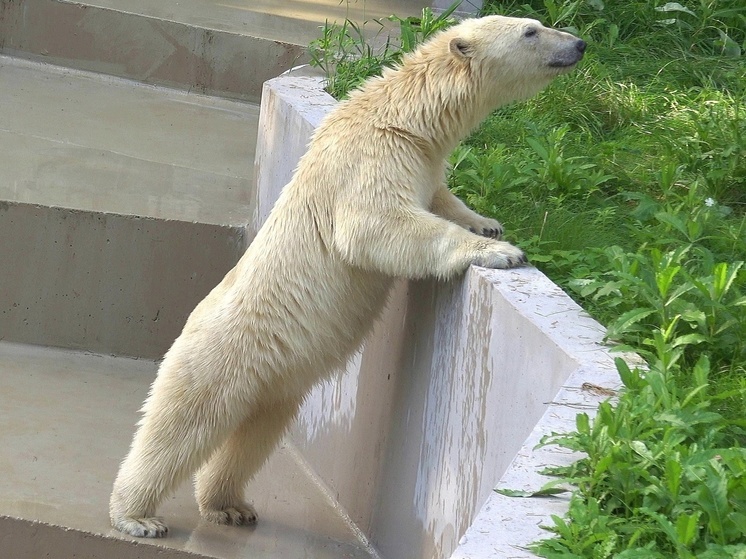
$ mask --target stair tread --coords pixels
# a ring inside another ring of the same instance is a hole
[[[128,80],[4,56],[0,56],[0,84],[6,101],[0,105],[0,200],[68,207],[76,209],[226,225],[246,224],[250,218],[252,205],[253,165],[259,110],[257,105],[142,84]]]
[[[235,0],[228,2],[221,0],[181,0],[177,4],[139,0],[85,0],[84,4],[127,12],[222,31],[304,46],[319,36],[319,29],[327,20],[341,22],[348,18],[359,23],[370,20],[384,18],[392,14],[403,16],[418,15],[423,7],[430,6],[432,2],[422,1],[409,2],[405,7],[398,0],[388,0],[341,2],[337,0],[285,0],[281,3],[274,0]]]
[[[108,524],[108,496],[119,464],[129,445],[140,406],[157,369],[153,361],[104,356],[4,342],[0,342],[0,461],[0,523],[3,516],[41,522],[111,538],[135,540],[113,530]],[[218,527],[201,521],[188,483],[158,510],[169,522],[169,536],[161,540],[142,540],[138,542],[220,558],[249,557],[364,558],[372,557],[349,524],[318,485],[290,443],[283,444],[249,486],[247,494],[259,511],[261,521],[253,528]]]

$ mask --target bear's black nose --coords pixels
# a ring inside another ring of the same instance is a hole
[[[586,49],[587,45],[585,41],[578,39],[576,42],[575,46],[578,51],[582,54]]]

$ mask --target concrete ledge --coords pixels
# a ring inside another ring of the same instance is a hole
[[[620,383],[611,357],[601,343],[604,329],[534,267],[504,271],[471,268],[463,279],[447,283],[432,281],[398,283],[386,312],[360,354],[349,363],[346,372],[319,386],[309,397],[290,436],[331,493],[386,559],[534,557],[521,547],[544,536],[539,525],[567,509],[565,499],[508,499],[493,492],[495,485],[536,489],[544,483],[536,471],[573,458],[553,449],[531,450],[543,434],[571,429],[578,409],[592,412],[604,396],[582,387],[587,383],[614,390]],[[322,90],[322,78],[290,76],[273,79],[264,86],[257,150],[257,214],[254,227],[258,229],[304,151],[311,132],[334,103]]]
[[[497,487],[530,491],[537,490],[551,479],[538,473],[546,467],[571,464],[579,455],[554,447],[535,448],[543,436],[550,434],[574,431],[576,414],[583,412],[593,416],[599,404],[609,397],[597,388],[616,391],[621,384],[613,359],[602,342],[605,329],[592,319],[559,288],[538,270],[531,269],[508,271],[480,270],[480,274],[492,284],[512,310],[503,319],[511,320],[515,314],[527,318],[536,328],[535,339],[526,341],[535,349],[540,351],[552,344],[573,361],[572,368],[558,392],[542,403],[543,413],[497,482]],[[550,536],[541,526],[551,524],[551,515],[563,515],[567,510],[569,497],[543,498],[511,498],[491,491],[453,552],[450,559],[532,559],[537,557],[525,549],[527,545]],[[543,381],[541,372],[528,369],[520,372],[532,378],[538,388]],[[629,361],[639,361],[635,355],[622,355]]]

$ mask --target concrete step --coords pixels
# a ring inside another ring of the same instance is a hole
[[[0,556],[15,559],[94,557],[126,558],[249,557],[255,558],[368,559],[375,556],[290,443],[285,443],[246,490],[260,513],[260,522],[253,528],[220,527],[200,521],[190,487],[184,486],[158,511],[169,521],[169,537],[161,540],[136,540],[111,529],[108,522],[108,498],[118,465],[128,450],[140,406],[157,369],[153,361],[109,357],[0,342],[0,505]]]
[[[220,96],[258,101],[263,82],[306,60],[305,47],[319,35],[319,28],[327,21],[344,21],[347,17],[358,22],[385,17],[393,13],[405,16],[419,14],[430,2],[419,0],[388,0],[341,2],[337,0],[233,0],[181,0],[177,3],[136,0],[18,0],[0,3],[0,53],[46,60],[50,63],[125,77],[144,82],[178,87]],[[436,7],[448,3],[441,0],[433,3]]]
[[[303,59],[303,47],[279,37],[273,38],[255,35],[256,25],[246,29],[242,22],[248,12],[239,6],[226,6],[217,1],[183,0],[177,4],[128,0],[113,2],[75,2],[63,0],[21,0],[0,3],[0,53],[46,60],[55,64],[124,77],[148,83],[177,87],[215,95],[257,101],[264,81],[281,73]]]
[[[0,261],[14,264],[0,268],[0,339],[150,358],[160,357],[179,332],[188,313],[236,262],[251,239],[245,230],[254,209],[253,166],[259,108],[254,104],[204,96],[0,55],[0,86],[5,100],[0,105],[0,233],[7,241],[0,244]]]

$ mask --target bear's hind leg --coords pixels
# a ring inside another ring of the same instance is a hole
[[[198,469],[234,428],[235,424],[228,414],[216,412],[222,407],[214,404],[209,397],[180,400],[171,396],[183,388],[181,380],[166,373],[154,383],[152,395],[146,405],[146,412],[134,438],[131,449],[121,466],[114,485],[110,501],[110,515],[112,526],[125,533],[138,537],[163,537],[169,530],[161,518],[154,515],[159,503],[191,474]]]
[[[254,524],[257,520],[256,510],[244,500],[244,492],[246,484],[262,466],[279,442],[299,408],[299,401],[293,401],[264,407],[246,418],[199,471],[195,481],[196,497],[202,517],[211,522],[219,524],[240,525]]]

